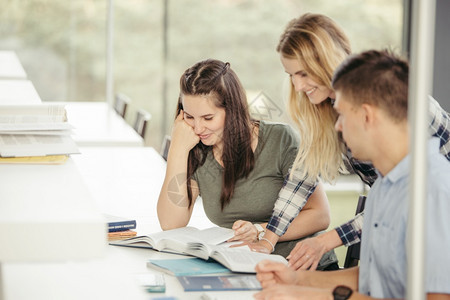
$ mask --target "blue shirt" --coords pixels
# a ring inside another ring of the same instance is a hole
[[[378,298],[404,298],[406,292],[407,270],[407,243],[406,239],[409,201],[408,194],[409,154],[384,177],[380,175],[370,190],[366,203],[361,248],[361,255],[359,275],[359,292],[363,294]],[[450,198],[450,162],[439,153],[439,138],[432,138],[428,143],[428,160],[427,199],[426,230],[425,289],[426,293],[439,293],[450,294]]]
[[[309,177],[301,178],[301,170],[293,170],[292,178],[287,177],[275,203],[271,217],[266,228],[279,236],[283,235],[286,231],[290,224],[299,213],[306,203],[310,196],[314,191],[317,185],[317,179],[307,178]],[[440,138],[440,153],[450,160],[450,115],[446,111],[442,109],[438,102],[430,96],[429,99],[429,135]],[[343,158],[352,172],[358,174],[362,181],[371,186],[376,179],[378,174],[371,163],[358,160],[353,157],[348,148]],[[363,221],[363,212],[351,220],[339,227],[335,228],[344,245],[348,246],[360,242],[360,238]]]

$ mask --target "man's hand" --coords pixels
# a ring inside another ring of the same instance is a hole
[[[315,300],[333,299],[332,293],[330,290],[313,288],[294,285],[287,285],[277,284],[265,289],[258,293],[254,294],[254,299],[275,300],[300,300],[304,299],[311,300],[317,299]]]
[[[277,284],[296,284],[297,278],[295,271],[284,264],[283,263],[275,262],[268,260],[264,260],[257,264],[255,269],[257,273],[256,277],[260,281],[262,287],[265,288]]]

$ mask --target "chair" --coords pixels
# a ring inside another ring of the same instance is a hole
[[[123,118],[125,118],[126,111],[128,106],[131,102],[131,99],[126,95],[122,93],[118,93],[115,95],[114,110]]]
[[[151,114],[144,110],[143,109],[139,109],[136,114],[136,119],[133,127],[136,132],[143,138],[145,138],[146,128],[148,123],[151,119]]]
[[[167,160],[168,153],[170,146],[171,140],[171,136],[167,135],[164,138],[161,148],[160,154],[163,158],[166,162]]]
[[[344,264],[344,268],[348,268],[352,267],[357,266],[360,258],[360,243],[358,243],[348,247]],[[365,206],[366,196],[362,195],[359,196],[359,197],[357,206],[355,214],[356,215],[363,211]]]

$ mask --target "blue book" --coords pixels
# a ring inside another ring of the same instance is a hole
[[[192,291],[237,291],[258,290],[262,289],[260,284],[255,275],[219,275],[215,276],[181,276],[177,277],[177,278],[183,287],[185,292]]]
[[[229,269],[218,263],[214,261],[210,260],[205,260],[198,258],[188,258],[186,259],[173,259],[151,260],[147,261],[147,266],[162,272],[175,276],[203,275],[204,274],[218,274],[231,273]]]
[[[105,214],[104,215],[105,219],[106,218],[108,225],[108,232],[114,232],[127,230],[136,228],[136,220],[133,219],[116,216]]]

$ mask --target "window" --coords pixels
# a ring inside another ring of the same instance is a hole
[[[132,101],[127,119],[132,125],[134,112],[141,108],[150,112],[153,117],[148,129],[151,133],[148,143],[158,149],[165,134],[170,132],[178,96],[178,80],[184,70],[200,59],[215,58],[230,62],[251,97],[261,92],[280,108],[280,113],[274,116],[274,120],[285,121],[289,119],[283,100],[287,78],[282,68],[275,50],[280,34],[289,20],[306,12],[322,13],[329,16],[341,25],[350,37],[354,52],[375,48],[389,47],[400,50],[402,39],[403,0],[344,0],[336,2],[321,0],[262,0],[174,1],[116,0],[111,2],[114,6],[114,92],[122,92],[128,95]],[[106,21],[108,0],[79,0],[75,1],[57,0],[1,0],[0,49],[15,50],[23,64],[31,81],[44,101],[105,101],[106,43]],[[167,60],[163,60],[166,49]]]

